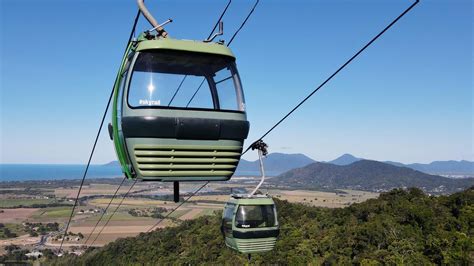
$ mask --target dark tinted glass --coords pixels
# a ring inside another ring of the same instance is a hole
[[[236,223],[236,227],[241,228],[251,228],[272,227],[276,225],[275,213],[274,209],[274,205],[240,205],[237,212],[235,223]]]

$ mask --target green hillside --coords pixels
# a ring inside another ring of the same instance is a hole
[[[279,264],[301,264],[314,263],[377,265],[382,262],[400,264],[448,264],[467,265],[474,260],[474,187],[449,196],[432,197],[428,196],[418,189],[402,190],[398,189],[380,195],[379,199],[374,199],[342,209],[331,209],[312,207],[276,200],[282,229],[275,251],[252,257],[252,263]],[[246,256],[237,253],[226,248],[219,230],[220,214],[185,222],[179,226],[116,241],[100,249],[91,250],[79,257],[69,255],[47,263],[55,265],[109,265],[204,264],[240,264],[248,262]]]
[[[396,188],[407,187],[415,187],[420,188],[424,191],[433,194],[449,194],[462,191],[474,185],[474,178],[464,178],[456,179],[433,175],[428,174],[405,167],[401,167],[381,162],[368,160],[360,160],[347,165],[337,165],[317,162],[304,167],[291,170],[269,180],[269,183],[293,188],[332,189],[351,189],[373,191],[389,191]]]

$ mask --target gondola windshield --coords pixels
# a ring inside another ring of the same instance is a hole
[[[238,208],[235,221],[237,228],[253,228],[272,227],[276,226],[276,221],[275,216],[274,205],[240,205]]]
[[[235,64],[235,59],[227,56],[204,54],[189,52],[180,52],[165,50],[163,51],[145,51],[139,53],[133,68],[129,90],[128,103],[131,108],[184,108],[218,110],[237,111],[245,112],[245,105],[239,77]]]

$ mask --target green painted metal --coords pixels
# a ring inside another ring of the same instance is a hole
[[[231,197],[228,201],[227,203],[231,203],[237,205],[237,206],[242,205],[274,205],[274,202],[272,198],[268,196],[269,197],[254,196],[256,197],[245,197],[239,198]]]
[[[206,42],[191,40],[181,40],[170,38],[163,38],[148,40],[143,38],[139,38],[138,44],[135,50],[137,51],[162,49],[193,52],[212,54],[222,55],[231,57],[235,58],[235,57],[231,50],[225,45],[217,43],[211,42]]]
[[[205,180],[220,181],[229,179],[233,174],[239,162],[243,147],[242,142],[231,140],[201,141],[170,139],[140,138],[127,138],[128,154],[133,155],[131,160],[137,177],[144,180],[153,180],[158,178],[162,181],[200,181]]]
[[[239,162],[243,146],[243,141],[227,140],[218,140],[214,141],[149,138],[124,138],[119,129],[120,125],[120,117],[142,116],[200,118],[238,120],[247,121],[246,112],[221,112],[217,110],[176,109],[156,108],[133,109],[128,107],[128,85],[131,79],[131,70],[141,51],[152,50],[171,50],[221,55],[236,58],[227,46],[217,43],[166,38],[156,38],[141,34],[136,41],[130,43],[122,60],[116,82],[114,86],[113,111],[112,117],[113,135],[115,150],[123,171],[128,178],[136,178],[148,181],[224,181],[231,178]]]
[[[226,246],[237,251],[245,254],[265,252],[273,250],[277,240],[277,237],[254,238],[248,239],[242,239],[236,238],[232,236],[224,235],[225,241]],[[274,206],[274,202],[272,198],[268,196],[258,195],[257,196],[247,197],[237,197],[232,196],[227,202],[226,206],[230,204],[235,205],[233,213],[232,226],[232,231],[245,232],[258,232],[274,230],[279,229],[279,226],[277,217],[277,213],[275,210],[275,219],[276,223],[274,227],[254,228],[240,228],[236,227],[236,217],[239,206],[246,205],[270,205]],[[225,214],[223,213],[223,219]]]
[[[127,58],[132,48],[132,43],[129,43],[123,57],[116,79],[114,86],[113,106],[112,113],[113,138],[115,150],[123,172],[130,180],[133,176],[130,170],[128,157],[126,153],[124,140],[120,137],[118,127],[118,122],[119,124],[118,117],[117,109],[119,98],[119,94],[120,87],[124,81],[122,76],[124,69],[126,65]]]
[[[245,254],[254,253],[267,252],[273,250],[276,243],[277,239],[276,237],[271,237],[269,238],[247,239],[241,239],[231,238],[233,239],[226,238],[226,245],[231,248]]]

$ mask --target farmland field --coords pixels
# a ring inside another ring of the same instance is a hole
[[[42,208],[37,211],[33,216],[33,218],[42,218],[46,219],[55,218],[65,218],[69,216],[71,211],[71,207],[50,207],[46,208]]]
[[[18,236],[22,235],[26,233],[27,232],[23,230],[23,226],[20,224],[12,223],[8,223],[6,224],[2,224],[3,226],[4,227],[0,228],[0,239],[4,239],[11,238],[4,234],[4,228],[8,229],[10,232],[15,234]]]
[[[21,206],[24,207],[29,207],[35,204],[49,204],[55,202],[55,199],[24,199],[10,198],[8,199],[1,199],[0,202],[0,208],[9,208]]]
[[[122,195],[128,190],[130,184],[126,183],[117,196],[111,203],[98,227],[91,237],[95,239],[105,222],[111,218],[107,226],[98,237],[94,245],[101,246],[122,237],[134,236],[140,233],[145,232],[158,223],[160,227],[175,226],[182,221],[194,219],[200,216],[209,215],[222,210],[232,188],[238,191],[243,191],[251,189],[251,184],[240,185],[231,183],[227,184],[219,183],[209,185],[179,208],[171,213],[179,204],[169,200],[163,200],[165,196],[172,196],[172,190],[168,184],[139,183],[132,189],[127,198],[123,199]],[[47,198],[32,199],[30,195],[17,194],[13,195],[4,195],[0,203],[0,223],[8,224],[11,232],[18,233],[19,237],[0,240],[0,247],[13,243],[38,243],[39,237],[29,237],[27,233],[22,231],[21,222],[44,223],[58,222],[62,229],[70,216],[73,200],[77,194],[78,184],[61,183],[60,187],[49,184],[43,195],[37,189],[34,196],[45,197],[53,191],[57,198]],[[85,186],[80,195],[82,199],[76,209],[68,232],[80,233],[86,237],[79,240],[75,237],[68,239],[65,244],[66,248],[82,246],[109,203],[118,185],[106,183],[92,183]],[[335,208],[342,207],[376,197],[378,193],[360,191],[344,190],[329,192],[306,190],[270,189],[262,191],[280,199],[307,205]],[[200,186],[193,183],[183,183],[181,187],[182,197],[186,198]],[[60,235],[54,231],[44,244],[45,247],[57,247]],[[67,206],[36,208],[11,208],[15,206],[38,206],[59,202],[64,203],[72,204]],[[160,218],[147,217],[154,214],[171,215],[162,222]],[[120,208],[115,212],[116,207],[121,203]],[[15,187],[10,187],[10,191],[15,191]],[[17,191],[22,191],[20,186]]]
[[[38,211],[38,209],[36,208],[14,208],[12,209],[2,209],[0,213],[0,222],[3,223],[20,223],[26,220],[34,213]]]

